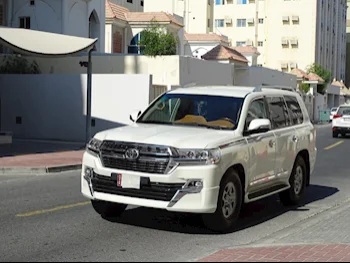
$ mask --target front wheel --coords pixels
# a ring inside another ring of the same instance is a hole
[[[239,217],[243,200],[242,187],[241,181],[236,171],[229,171],[224,177],[221,182],[216,212],[213,214],[207,214],[203,215],[203,221],[207,228],[216,232],[226,233],[232,230],[235,224]]]
[[[298,156],[297,158],[289,180],[291,187],[290,189],[280,194],[280,199],[284,206],[291,206],[298,205],[299,203],[303,198],[305,194],[306,184],[307,175],[307,171],[305,161],[301,156]]]
[[[109,202],[97,200],[91,200],[92,205],[95,211],[103,217],[117,217],[121,216],[124,211],[126,210],[127,206],[122,204]]]

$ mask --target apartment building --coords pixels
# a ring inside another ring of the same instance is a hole
[[[346,31],[347,44],[346,51],[346,71],[347,73],[350,69],[350,8],[347,8],[347,14]],[[345,81],[345,85],[348,87],[350,87],[350,73],[348,74],[346,74]],[[347,5],[350,7],[350,1],[350,0],[347,0]]]
[[[233,46],[251,45],[257,47],[261,54],[258,59],[258,64],[262,66],[289,72],[296,68],[303,69],[313,63],[318,63],[332,71],[333,77],[340,79],[345,79],[346,50],[346,0],[215,0],[214,15],[214,26],[218,32],[228,36]]]
[[[201,34],[205,34],[213,32],[214,0],[144,0],[144,12],[158,12],[162,11],[182,17],[186,32],[189,33]]]

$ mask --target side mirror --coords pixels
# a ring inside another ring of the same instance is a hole
[[[249,135],[258,133],[262,133],[270,131],[272,127],[271,122],[269,119],[255,119],[253,120],[252,120],[248,128],[248,133]]]
[[[133,122],[136,122],[140,115],[141,115],[141,111],[137,111],[133,112],[130,116],[130,120]]]

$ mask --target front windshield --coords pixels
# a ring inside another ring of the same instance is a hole
[[[149,123],[171,125],[185,125],[217,129],[236,129],[241,109],[243,102],[242,98],[227,97],[221,96],[177,94],[165,94],[147,109],[137,122],[140,123]]]

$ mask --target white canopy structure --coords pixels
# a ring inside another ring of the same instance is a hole
[[[86,128],[86,141],[90,140],[91,130],[91,112],[92,68],[92,63],[91,54],[98,39],[91,39],[52,33],[19,28],[13,28],[0,26],[0,44],[16,52],[24,55],[40,57],[63,57],[68,56],[85,51],[89,51],[88,62],[88,68],[87,72],[88,76],[87,91],[87,105]]]
[[[11,49],[20,54],[33,56],[56,57],[68,56],[77,53],[84,51],[94,46],[98,39],[93,39],[77,37],[32,30],[18,28],[0,27],[0,44]]]

